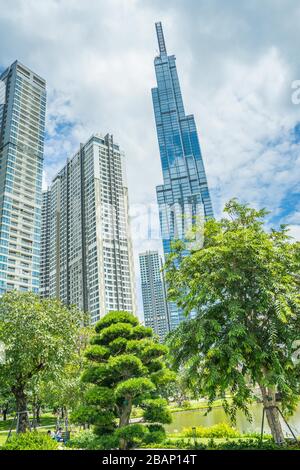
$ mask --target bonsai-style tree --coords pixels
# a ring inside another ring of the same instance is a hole
[[[299,293],[300,245],[292,242],[285,227],[275,230],[265,231],[264,224],[265,210],[256,210],[232,200],[225,207],[226,219],[207,221],[204,228],[204,247],[182,257],[184,243],[175,242],[174,251],[167,260],[167,279],[170,299],[177,302],[187,315],[193,311],[196,318],[183,322],[170,338],[171,353],[176,367],[183,368],[188,377],[191,389],[203,396],[207,396],[211,403],[218,397],[222,397],[225,409],[234,418],[238,408],[248,413],[248,406],[254,398],[255,387],[259,387],[269,426],[276,443],[283,443],[284,439],[276,399],[280,392],[282,409],[291,412],[299,399],[300,393],[300,370],[298,358],[300,334],[300,297]],[[232,401],[225,400],[229,392]]]
[[[49,299],[43,299],[32,293],[22,293],[13,291],[3,295],[0,299],[0,339],[5,345],[5,361],[0,364],[0,382],[5,383],[10,392],[15,398],[18,415],[18,423],[17,432],[25,432],[29,427],[28,412],[28,394],[33,380],[41,378],[51,381],[58,377],[64,367],[71,359],[76,348],[80,325],[83,320],[82,314],[74,307],[66,308],[60,301]]]
[[[95,325],[96,335],[91,339],[91,343],[86,352],[87,361],[86,369],[82,377],[83,382],[91,384],[84,397],[83,404],[73,414],[73,420],[83,424],[88,423],[94,425],[94,431],[101,439],[103,448],[119,447],[124,450],[134,443],[136,439],[141,439],[147,435],[148,439],[152,431],[157,439],[158,434],[162,435],[163,429],[161,424],[171,422],[171,416],[166,407],[167,401],[159,397],[159,388],[174,379],[174,374],[167,369],[164,363],[164,358],[168,351],[167,347],[155,341],[152,336],[152,329],[138,324],[138,319],[128,312],[116,311],[107,314]],[[133,407],[138,407],[142,409],[144,423],[156,423],[151,425],[130,423]]]

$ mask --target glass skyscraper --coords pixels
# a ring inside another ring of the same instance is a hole
[[[22,291],[28,291],[39,292],[41,211],[43,159],[46,103],[46,84],[44,79],[16,60],[15,62],[0,75],[0,226],[0,295],[9,290],[16,289]]]
[[[167,55],[166,47],[161,22],[155,23],[159,49],[159,56],[155,57],[154,63],[157,82],[157,87],[152,89],[152,96],[163,177],[163,185],[159,185],[156,189],[159,208],[164,254],[168,255],[171,250],[171,241],[177,239],[185,240],[192,226],[202,220],[213,217],[213,211],[195,123],[194,116],[185,114],[182,96],[176,66],[176,60],[174,55]],[[183,318],[183,314],[174,303],[169,303],[170,325],[171,329],[175,329]]]

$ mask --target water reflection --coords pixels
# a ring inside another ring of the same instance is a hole
[[[218,423],[225,422],[231,425],[229,417],[225,413],[223,407],[219,407],[213,409],[206,417],[204,414],[206,410],[190,410],[173,413],[172,412],[173,422],[165,427],[167,432],[181,432],[185,428],[190,428],[196,426],[211,426]],[[249,408],[252,418],[252,422],[249,422],[245,415],[241,412],[237,413],[236,427],[241,433],[260,432],[262,416],[262,405],[257,403]],[[293,416],[288,419],[289,423],[296,435],[300,435],[300,403],[297,409]],[[285,434],[289,434],[288,429],[284,423],[282,423]],[[269,433],[270,431],[265,419],[265,432]]]

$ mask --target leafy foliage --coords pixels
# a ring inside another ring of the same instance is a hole
[[[40,404],[44,407],[50,408],[66,418],[68,415],[68,410],[80,405],[79,404],[83,394],[86,389],[86,385],[80,380],[80,376],[83,370],[85,359],[84,353],[91,334],[91,327],[81,327],[78,332],[78,336],[75,349],[67,364],[61,369],[59,373],[49,380],[47,376],[38,376],[37,380],[31,381],[32,394],[36,397]],[[32,400],[29,394],[29,401]]]
[[[144,437],[144,441],[147,445],[148,444],[160,443],[164,441],[166,437],[166,433],[164,428],[162,425],[156,424],[150,424],[148,425],[147,426],[148,431],[145,435]]]
[[[111,446],[116,436],[119,441],[119,447],[127,448],[138,443],[149,430],[141,424],[129,424],[133,406],[142,408],[144,412],[144,421],[163,423],[170,422],[170,416],[166,408],[166,401],[158,399],[160,383],[174,381],[174,375],[165,366],[164,359],[168,349],[152,340],[152,330],[139,324],[135,316],[126,312],[110,312],[99,321],[95,327],[96,334],[91,339],[91,345],[86,352],[87,364],[81,380],[88,385],[83,404],[75,410],[72,416],[73,421],[83,424],[88,423],[94,425],[94,433],[101,437],[103,443],[103,437],[107,436],[107,445]],[[160,380],[156,379],[159,372]]]
[[[161,398],[157,398],[155,399],[151,399],[145,400],[142,406],[144,409],[144,419],[148,422],[159,422],[165,424],[170,424],[172,421],[172,417],[170,412],[167,408],[167,401]]]
[[[179,439],[175,440],[167,439],[163,441],[153,444],[143,445],[143,448],[170,449],[181,449],[212,450],[252,450],[274,450],[278,451],[287,450],[299,450],[299,443],[288,443],[284,446],[278,445],[273,441],[269,440],[261,442],[260,439],[240,439],[228,440],[225,442],[217,442],[212,438],[208,443],[198,442],[195,443],[193,440],[187,440]]]
[[[299,445],[297,443],[293,443],[289,445],[282,446],[277,444],[271,440],[267,440],[262,442],[258,439],[247,439],[233,440],[221,443],[216,443],[212,438],[204,448],[208,450],[280,450],[292,450],[299,449]],[[203,445],[201,447],[203,450]]]
[[[101,450],[109,448],[109,449],[113,449],[118,447],[118,438],[114,435],[107,435],[99,436],[94,434],[92,430],[86,430],[79,433],[74,436],[71,436],[71,440],[66,443],[66,447],[76,449],[97,450]]]
[[[200,426],[195,427],[195,429],[189,428],[183,430],[184,436],[189,437],[214,438],[233,438],[242,437],[241,433],[240,433],[234,428],[230,426],[226,423],[219,423],[208,427]]]
[[[279,442],[284,440],[275,404],[275,394],[280,391],[284,410],[292,412],[299,398],[300,384],[299,350],[300,332],[300,298],[299,294],[300,244],[292,242],[284,225],[278,230],[264,231],[265,210],[256,210],[232,200],[225,207],[226,219],[206,221],[204,232],[204,247],[184,256],[184,244],[179,241],[174,244],[174,251],[167,260],[167,281],[170,287],[170,300],[176,301],[186,314],[195,313],[195,318],[182,323],[169,339],[175,368],[183,368],[190,388],[209,398],[210,404],[218,397],[223,398],[223,405],[234,421],[237,408],[248,414],[248,405],[253,398],[254,387],[259,385],[267,412],[267,416],[274,438]],[[225,398],[229,391],[232,399],[229,403]]]
[[[3,295],[0,299],[0,341],[4,342],[6,353],[6,362],[0,368],[0,382],[4,383],[15,397],[18,411],[23,411],[27,409],[27,393],[33,382],[37,383],[39,379],[43,378],[48,381],[56,380],[61,374],[63,369],[73,357],[76,349],[80,325],[83,320],[82,314],[74,307],[67,308],[60,301],[49,299],[43,299],[32,293],[22,293],[13,291]],[[26,421],[28,415],[21,415],[19,431],[25,431],[28,425]]]
[[[2,446],[1,450],[58,450],[58,443],[50,437],[45,433],[35,432],[37,431],[28,432],[19,434],[14,434],[6,444]]]
[[[137,424],[131,424],[123,426],[118,428],[115,433],[116,437],[121,441],[119,442],[126,442],[126,446],[129,448],[132,448],[142,443],[146,433],[147,433],[147,428],[141,424],[135,423]]]
[[[0,413],[2,413],[2,416],[3,420],[7,419],[7,414],[15,410],[15,400],[11,392],[10,388],[9,383],[4,381],[4,377],[2,377],[2,381],[0,383]]]

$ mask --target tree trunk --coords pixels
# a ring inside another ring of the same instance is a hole
[[[132,409],[132,401],[130,400],[126,400],[123,405],[120,417],[119,424],[119,428],[126,426],[129,424],[130,417]],[[119,448],[122,450],[127,450],[128,440],[124,439],[120,439]]]
[[[4,407],[2,410],[3,421],[6,421],[7,419],[8,407]]]
[[[285,440],[282,428],[280,421],[280,415],[278,409],[276,408],[277,404],[276,403],[275,390],[270,389],[263,386],[260,386],[261,391],[262,395],[263,403],[268,423],[274,440],[276,444],[281,445],[285,444]]]
[[[186,396],[182,395],[180,395],[177,400],[177,403],[179,407],[183,407],[182,406],[184,402],[185,400],[186,402]]]
[[[68,431],[69,423],[69,419],[68,410],[66,406],[65,409],[65,431]]]
[[[36,414],[36,407],[34,403],[32,409],[33,414],[32,425],[33,429],[36,429],[37,425]]]
[[[16,432],[19,433],[23,433],[30,429],[30,425],[27,408],[27,398],[24,389],[18,387],[13,390],[13,392],[16,400],[17,420],[17,427]]]
[[[40,423],[40,413],[41,407],[39,403],[35,401],[34,402],[32,407],[33,415],[33,425],[35,429]]]
[[[37,404],[36,407],[36,420],[37,424],[40,424],[40,414],[41,408],[40,404]]]

